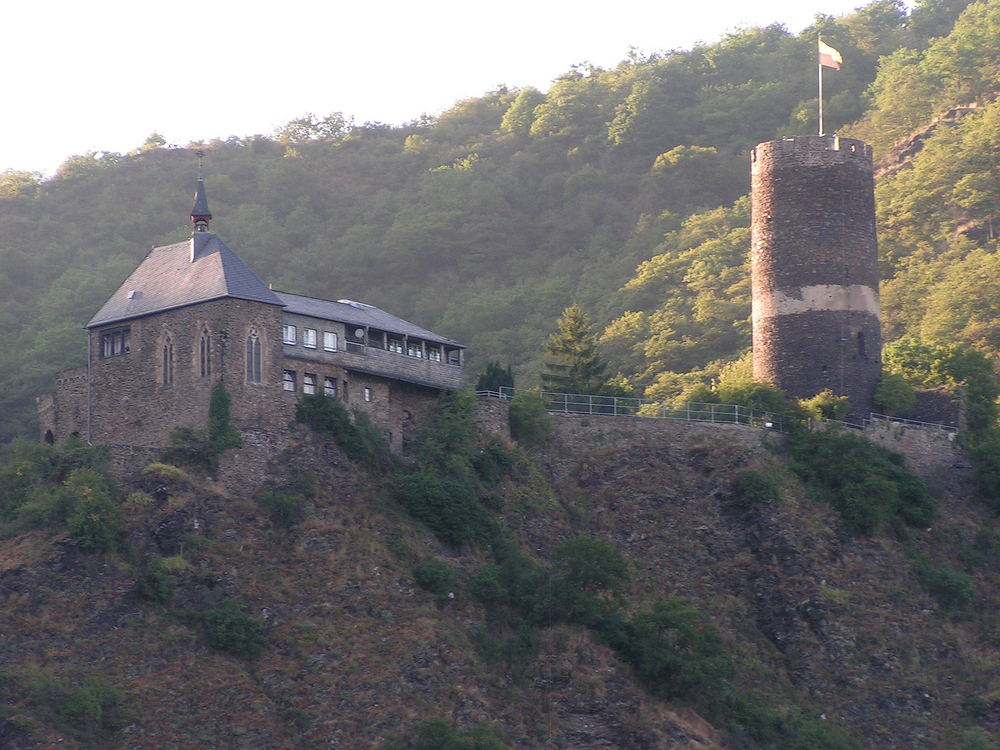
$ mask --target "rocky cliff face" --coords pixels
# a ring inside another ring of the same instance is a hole
[[[736,748],[702,716],[650,697],[611,651],[584,630],[561,626],[542,631],[531,656],[487,659],[481,644],[491,635],[483,609],[468,595],[464,579],[485,561],[482,552],[444,548],[389,501],[377,481],[367,478],[333,446],[309,437],[273,460],[270,477],[280,484],[312,471],[319,487],[299,524],[278,528],[257,503],[206,482],[165,481],[130,488],[148,492],[149,504],[129,510],[129,555],[85,555],[69,537],[33,533],[2,542],[0,558],[0,742],[4,748],[88,747],[129,748],[372,748],[423,718],[439,716],[461,728],[484,722],[510,748]],[[525,550],[540,560],[550,559],[556,546],[579,533],[603,539],[620,551],[632,568],[622,595],[635,604],[672,594],[690,597],[719,627],[738,664],[735,681],[777,705],[791,702],[848,726],[867,748],[958,747],[970,698],[979,697],[979,728],[996,729],[1000,706],[991,702],[995,654],[982,621],[955,622],[944,616],[918,583],[907,547],[955,555],[983,518],[959,490],[946,499],[939,528],[912,534],[908,542],[850,536],[830,510],[810,499],[784,470],[779,436],[745,427],[568,417],[557,419],[554,442],[519,465],[498,489],[499,517]],[[70,733],[72,722],[31,694],[31,676],[45,673],[81,680],[100,675],[121,688],[129,708],[117,727],[92,735]],[[210,651],[201,632],[177,612],[202,610],[236,598],[265,626],[266,648],[256,659],[239,658]],[[733,495],[733,473],[748,466],[764,467],[786,478],[783,496],[746,508]],[[153,556],[169,559],[177,585],[169,607],[139,599],[134,561]],[[432,553],[458,572],[452,595],[432,596],[415,584],[411,566]],[[976,581],[984,607],[996,610],[995,582],[981,575]]]

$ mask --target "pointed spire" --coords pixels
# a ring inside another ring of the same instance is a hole
[[[213,218],[208,208],[204,179],[201,174],[202,170],[202,160],[205,154],[201,151],[196,152],[199,162],[197,186],[194,198],[194,204],[191,213],[191,219],[194,225],[194,232],[207,232],[209,227],[209,221]]]

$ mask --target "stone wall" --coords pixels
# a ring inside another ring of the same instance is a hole
[[[878,295],[879,286],[871,153],[870,147],[859,141],[828,136],[804,136],[762,143],[752,153],[752,241],[751,256],[754,377],[774,383],[792,398],[809,397],[827,388],[850,399],[854,417],[869,412],[881,369],[881,337]]]
[[[946,486],[954,477],[955,469],[966,467],[966,461],[956,440],[956,433],[929,426],[911,425],[885,420],[879,420],[869,424],[864,433],[871,440],[904,456],[906,467],[932,485],[939,487]]]

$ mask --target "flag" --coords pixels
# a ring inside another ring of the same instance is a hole
[[[821,39],[818,40],[819,60],[820,65],[839,70],[843,61],[840,52],[826,44]]]

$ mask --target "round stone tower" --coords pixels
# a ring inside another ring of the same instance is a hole
[[[852,417],[867,416],[881,372],[881,345],[879,287],[871,147],[861,141],[831,136],[799,136],[760,144],[751,153],[752,201],[752,244],[751,255],[753,347],[753,370],[755,378],[773,383],[792,398],[808,398],[825,389],[849,397]]]

